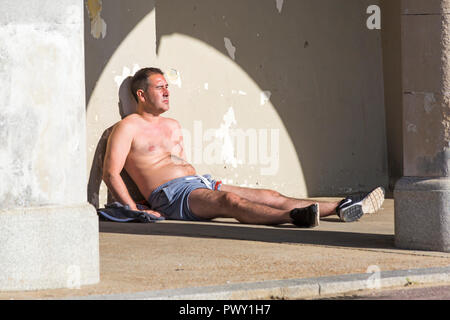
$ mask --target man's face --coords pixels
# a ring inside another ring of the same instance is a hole
[[[165,112],[169,110],[169,95],[168,84],[163,75],[158,74],[154,74],[149,77],[149,85],[144,95],[146,101],[146,105],[149,109],[149,110],[157,113],[161,113]]]

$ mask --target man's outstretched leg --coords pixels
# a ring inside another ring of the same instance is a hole
[[[242,223],[253,224],[260,224],[273,225],[287,223],[293,223],[298,226],[309,227],[313,227],[318,225],[319,216],[317,204],[313,204],[304,208],[290,209],[279,209],[263,204],[251,201],[231,192],[221,191],[214,191],[207,189],[196,189],[189,194],[189,206],[191,211],[198,217],[204,219],[211,219],[223,217],[228,218],[233,218]]]
[[[378,187],[367,193],[362,193],[355,195],[348,196],[339,201],[324,201],[320,202],[309,200],[305,200],[287,197],[274,190],[247,188],[229,185],[222,185],[221,190],[234,193],[250,201],[266,205],[275,208],[283,210],[291,210],[294,208],[301,208],[306,207],[314,203],[318,203],[320,210],[320,217],[324,217],[332,215],[337,215],[343,222],[351,222],[360,219],[364,214],[377,212],[384,201],[385,191],[382,187]]]
[[[320,217],[324,217],[337,214],[336,209],[338,206],[340,201],[316,201],[303,199],[299,199],[285,196],[276,191],[268,189],[260,189],[240,187],[236,186],[223,184],[221,187],[221,191],[225,191],[234,193],[247,200],[282,210],[291,210],[295,208],[303,208],[311,205],[317,203],[319,204],[320,212]]]

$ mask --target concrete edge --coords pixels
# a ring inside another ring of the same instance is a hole
[[[87,202],[76,204],[68,204],[0,209],[0,292],[44,290],[69,288],[100,283],[99,238],[99,225],[98,218],[95,208]]]
[[[336,295],[361,290],[376,290],[384,288],[399,287],[414,284],[429,284],[450,282],[450,266],[444,267],[405,270],[385,271],[360,274],[352,274],[304,279],[275,280],[250,283],[241,283],[225,285],[162,290],[119,294],[82,296],[64,298],[71,300],[245,300],[268,299],[295,299],[318,298],[325,296]]]

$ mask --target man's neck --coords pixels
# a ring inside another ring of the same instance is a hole
[[[144,120],[151,122],[158,121],[160,118],[160,114],[158,113],[152,113],[139,106],[138,105],[137,112]]]

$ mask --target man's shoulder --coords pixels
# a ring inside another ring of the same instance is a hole
[[[123,118],[119,123],[133,123],[137,122],[142,121],[142,117],[138,114],[136,113],[132,113]]]
[[[115,131],[119,131],[123,132],[124,131],[128,133],[130,133],[134,131],[133,129],[137,129],[141,120],[139,115],[135,114],[131,114],[119,121],[113,126]]]
[[[179,122],[175,119],[166,117],[164,117],[164,120],[169,124],[177,127],[181,127],[180,126]]]
[[[130,114],[115,124],[115,126],[127,127],[131,126],[133,127],[139,124],[142,120],[141,116],[140,116],[137,114]]]

